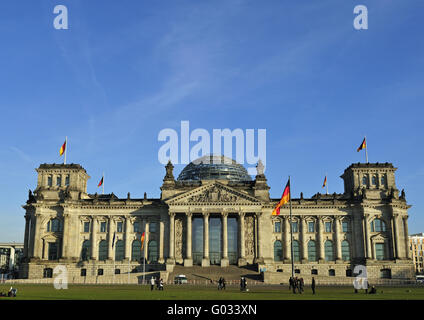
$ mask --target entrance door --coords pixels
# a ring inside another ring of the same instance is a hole
[[[222,225],[220,217],[211,217],[209,221],[209,245],[210,265],[220,265],[221,261],[222,253]]]

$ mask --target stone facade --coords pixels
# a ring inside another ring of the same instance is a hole
[[[176,264],[187,266],[199,264],[205,267],[217,263],[224,267],[230,264],[244,265],[253,264],[270,274],[287,273],[291,268],[291,246],[289,205],[283,206],[279,216],[270,215],[280,199],[270,199],[267,180],[261,168],[253,181],[210,180],[188,181],[175,181],[172,164],[168,163],[159,198],[132,199],[129,192],[127,198],[119,198],[112,193],[105,195],[87,193],[88,173],[78,164],[44,164],[39,166],[37,188],[30,192],[26,205],[24,250],[25,262],[21,275],[24,279],[48,277],[48,270],[59,264],[66,265],[74,277],[83,277],[82,268],[88,273],[98,274],[100,268],[105,276],[112,276],[116,268],[122,273],[142,267],[143,256],[149,269],[172,271]],[[344,181],[344,193],[327,195],[318,193],[310,198],[292,198],[293,255],[296,272],[301,275],[315,275],[333,277],[352,276],[355,265],[367,265],[369,278],[407,279],[414,277],[414,267],[410,255],[408,235],[408,206],[403,190],[400,194],[395,183],[395,168],[390,163],[358,164],[348,166],[341,177]],[[202,253],[193,251],[194,230],[203,230]],[[210,236],[212,219],[219,220],[220,242]],[[236,240],[229,230],[229,219],[237,223]],[[237,252],[235,259],[229,249],[229,240],[236,241]],[[217,242],[220,247],[218,257],[209,250]],[[142,251],[140,240],[142,232],[146,234]],[[194,228],[195,221],[202,224],[202,229]]]

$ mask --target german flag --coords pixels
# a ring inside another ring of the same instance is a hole
[[[280,201],[279,202],[275,208],[272,213],[272,215],[280,215],[280,207],[284,205],[289,202],[290,198],[290,179],[287,183]]]
[[[357,152],[359,152],[361,150],[366,148],[366,138],[364,138],[360,146],[358,147]]]
[[[65,141],[61,147],[60,150],[60,155],[61,157],[64,153],[66,148],[66,139]]]
[[[103,175],[98,185],[98,187],[102,186],[103,184],[104,178]]]
[[[326,175],[322,186],[323,189],[326,185],[327,183],[327,178]]]
[[[145,233],[144,231],[141,236],[141,250],[143,250],[144,245]]]

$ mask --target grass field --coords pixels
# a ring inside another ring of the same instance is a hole
[[[377,288],[377,294],[371,295],[366,295],[361,289],[359,293],[355,294],[353,287],[317,287],[316,294],[312,295],[311,289],[307,287],[303,294],[294,294],[289,291],[287,286],[270,285],[266,286],[253,286],[249,288],[249,292],[240,292],[239,287],[229,287],[224,291],[218,291],[216,287],[209,286],[177,285],[166,285],[164,291],[150,290],[150,286],[130,285],[69,285],[68,289],[64,290],[57,290],[51,285],[18,284],[20,285],[12,285],[19,290],[16,298],[0,297],[0,300],[66,300],[70,299],[75,300],[189,300],[292,300],[379,300],[383,299],[408,300],[424,299],[424,287],[383,287]],[[10,289],[10,285],[0,284],[0,292],[6,292]]]

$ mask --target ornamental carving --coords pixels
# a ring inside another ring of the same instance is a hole
[[[254,255],[254,217],[252,216],[246,216],[245,221],[245,255],[248,257],[253,257]]]
[[[198,195],[195,195],[190,198],[189,199],[190,202],[234,202],[238,201],[239,198],[235,195],[229,192],[219,188],[215,185],[214,187]]]

